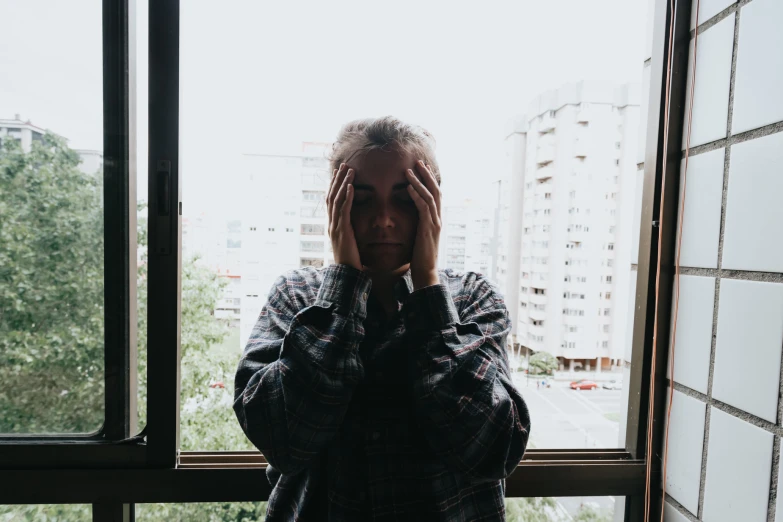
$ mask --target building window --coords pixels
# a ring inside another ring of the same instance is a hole
[[[609,342],[607,341],[602,341],[602,348],[608,348],[609,346]]]
[[[307,252],[323,252],[325,244],[323,241],[301,241],[300,247],[302,251]]]
[[[324,260],[319,258],[300,258],[300,266],[304,267],[307,266],[311,266],[319,268],[324,266]]]

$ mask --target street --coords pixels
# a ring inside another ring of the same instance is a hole
[[[514,383],[520,391],[528,406],[531,418],[531,436],[528,448],[567,448],[571,449],[590,448],[614,448],[623,447],[624,443],[619,442],[619,420],[622,413],[622,396],[626,390],[607,390],[602,388],[579,391],[570,389],[569,382],[549,380],[551,388],[536,388],[536,381],[532,376],[527,384],[525,374],[517,372],[513,376]],[[603,510],[614,510],[614,497],[558,497],[557,501],[572,516],[577,513],[581,504],[591,502],[598,506]]]
[[[550,380],[551,388],[536,388],[535,380],[531,378],[526,386],[524,373],[514,373],[514,383],[522,394],[530,410],[531,426],[530,448],[617,448],[625,445],[619,442],[619,421],[621,414],[623,390],[608,390],[602,389],[577,391],[570,389],[568,382]]]

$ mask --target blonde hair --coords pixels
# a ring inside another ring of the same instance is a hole
[[[340,164],[346,162],[359,153],[364,153],[374,150],[390,150],[394,147],[401,151],[411,153],[423,159],[431,168],[439,185],[441,181],[440,173],[435,154],[435,137],[425,129],[417,125],[406,123],[392,116],[385,116],[377,118],[367,118],[354,120],[343,125],[338,134],[328,158],[332,173],[339,168]]]

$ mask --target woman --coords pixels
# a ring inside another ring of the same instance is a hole
[[[425,130],[390,117],[353,121],[343,126],[331,151],[332,180],[327,197],[329,228],[335,263],[325,268],[304,267],[287,272],[275,282],[241,359],[236,376],[234,409],[246,435],[267,458],[267,476],[273,488],[267,507],[267,522],[287,520],[312,521],[424,520],[435,521],[504,520],[504,479],[512,473],[524,454],[531,424],[525,402],[512,383],[505,346],[511,322],[502,297],[495,285],[477,273],[436,268],[441,221],[440,176],[434,154],[434,139]]]

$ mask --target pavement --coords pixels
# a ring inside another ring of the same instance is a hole
[[[524,373],[515,373],[513,377],[514,383],[527,403],[531,418],[531,435],[528,447],[537,449],[558,448],[580,449],[585,448],[617,448],[624,447],[624,433],[622,443],[620,442],[619,419],[623,415],[622,394],[628,393],[624,390],[609,390],[601,389],[576,391],[570,389],[569,382],[551,381],[551,388],[537,388],[533,377],[527,382]],[[555,500],[573,517],[583,503],[592,503],[601,509],[613,512],[615,499],[608,497],[559,497]]]
[[[523,373],[514,373],[514,383],[527,403],[531,417],[530,447],[539,449],[552,448],[615,448],[624,447],[624,442],[620,444],[619,419],[624,414],[621,410],[623,390],[609,390],[601,389],[576,391],[570,389],[568,382],[551,381],[551,388],[537,388],[535,382],[532,378],[527,383]]]

